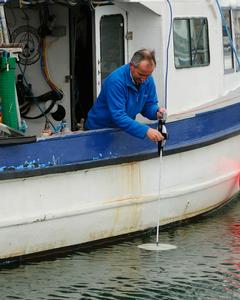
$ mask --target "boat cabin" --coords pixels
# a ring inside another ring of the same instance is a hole
[[[215,103],[217,105],[226,99],[235,102],[240,76],[239,68],[240,46],[240,1],[228,1],[192,0],[187,2],[179,0],[142,1],[74,0],[22,0],[18,1],[12,0],[1,6],[1,16],[0,47],[1,55],[6,55],[10,50],[10,56],[17,57],[17,62],[14,69],[20,118],[26,121],[26,133],[41,136],[50,127],[51,131],[58,131],[65,127],[72,131],[82,130],[83,123],[101,88],[102,83],[111,71],[128,62],[135,51],[141,48],[154,49],[156,53],[157,67],[153,74],[157,89],[160,105],[168,109],[170,120],[181,118],[183,114],[191,114]],[[147,122],[140,115],[139,120]]]

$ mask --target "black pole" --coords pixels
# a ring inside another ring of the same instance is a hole
[[[168,137],[168,136],[164,123],[165,125],[165,120],[159,119],[158,124],[158,130],[162,135],[164,138],[163,140],[158,142],[158,154],[160,157],[160,154],[162,150],[166,140]],[[165,130],[162,129],[164,128]]]

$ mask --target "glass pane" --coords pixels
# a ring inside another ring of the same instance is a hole
[[[236,10],[238,11],[234,11],[234,24],[235,38],[236,50],[239,58],[240,60],[240,10]]]
[[[209,64],[209,55],[208,34],[208,26],[207,19],[205,18],[194,18],[190,20],[191,36],[191,44],[192,64],[194,66],[201,65],[205,65]]]
[[[122,15],[119,14],[117,15],[102,16],[100,23],[100,40],[101,62],[101,78],[102,82],[114,69],[124,64],[124,20]]]
[[[224,61],[224,66],[225,70],[229,70],[233,69],[233,54],[230,41],[228,35],[227,31],[225,27],[225,25],[223,22],[223,27],[222,29],[223,35]],[[225,10],[224,12],[224,16],[228,29],[228,30],[230,33],[231,39],[232,37],[231,18],[230,10]]]
[[[189,20],[185,19],[175,19],[174,21],[173,32],[174,46],[174,50],[175,64],[176,68],[187,67],[191,65],[190,49],[189,38]]]

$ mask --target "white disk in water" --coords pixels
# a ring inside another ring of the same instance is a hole
[[[169,244],[153,243],[145,243],[147,244],[142,244],[138,246],[141,249],[153,251],[164,251],[174,249],[178,248],[177,247],[177,246]]]

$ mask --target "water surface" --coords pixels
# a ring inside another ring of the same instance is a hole
[[[29,263],[16,267],[1,268],[0,273],[0,299],[19,299],[30,300],[45,299],[49,300],[64,299],[150,299],[181,299],[185,300],[192,299],[240,299],[240,196],[225,207],[207,216],[196,221],[160,232],[160,242],[178,245],[176,250],[157,252],[140,250],[137,246],[143,243],[150,243],[155,241],[155,234],[150,234],[113,245],[93,249],[86,251],[80,251],[55,259]]]

